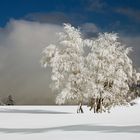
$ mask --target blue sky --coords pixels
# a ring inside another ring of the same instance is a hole
[[[5,26],[7,22],[11,19],[24,19],[33,21],[46,22],[54,24],[61,24],[64,22],[69,22],[73,25],[75,26],[79,25],[79,26],[85,23],[94,23],[94,24],[102,29],[102,31],[109,31],[122,32],[127,34],[130,33],[134,35],[139,34],[140,32],[140,27],[139,29],[140,21],[140,0],[0,0],[0,26],[3,27]]]

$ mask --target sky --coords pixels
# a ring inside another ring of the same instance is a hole
[[[15,99],[17,104],[55,104],[55,94],[53,94],[49,86],[50,81],[50,69],[45,70],[41,68],[40,64],[41,54],[43,48],[57,40],[56,33],[63,31],[62,27],[63,23],[69,23],[76,27],[80,27],[81,31],[88,37],[91,37],[100,32],[117,32],[121,39],[128,47],[132,47],[133,51],[131,56],[134,62],[134,66],[138,69],[140,66],[140,46],[139,48],[140,40],[140,0],[0,0],[0,100],[6,100],[6,97],[11,93]]]
[[[0,27],[4,27],[10,19],[24,19],[32,21],[46,22],[56,24],[60,24],[60,25],[64,22],[69,22],[74,25],[79,26],[85,23],[94,23],[104,31],[112,31],[112,30],[117,32],[121,30],[124,30],[128,34],[131,30],[131,34],[139,34],[140,32],[139,23],[140,25],[140,1],[138,0],[104,0],[11,0],[13,1],[7,0],[1,0],[0,3]]]

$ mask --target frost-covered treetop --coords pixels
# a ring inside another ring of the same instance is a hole
[[[52,88],[56,90],[59,93],[55,101],[60,104],[74,102],[88,102],[92,98],[101,98],[106,99],[113,103],[114,105],[119,104],[123,104],[127,102],[126,99],[127,93],[128,95],[129,87],[128,82],[132,79],[132,75],[133,71],[132,62],[128,55],[131,49],[127,47],[119,41],[118,35],[114,33],[106,33],[100,34],[95,40],[89,39],[83,39],[80,30],[73,27],[69,24],[64,24],[64,32],[58,33],[59,39],[59,44],[51,44],[45,48],[42,54],[42,58],[41,62],[44,67],[48,66],[52,68]],[[90,52],[86,53],[84,47],[90,47]]]

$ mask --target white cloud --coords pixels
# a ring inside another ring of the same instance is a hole
[[[21,20],[15,21],[17,20],[11,20],[7,25],[5,28],[0,30],[0,77],[1,75],[0,82],[0,97],[3,98],[7,96],[8,94],[12,94],[16,100],[17,104],[46,104],[53,103],[54,101],[54,96],[51,92],[50,87],[49,89],[50,77],[50,72],[43,69],[40,65],[41,52],[45,46],[49,44],[52,42],[57,41],[56,31],[57,32],[62,31],[62,27],[60,26],[47,24],[43,24],[35,22],[29,22]]]

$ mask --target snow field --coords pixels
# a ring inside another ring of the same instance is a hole
[[[102,139],[109,140],[113,139],[118,140],[124,139],[131,140],[140,140],[140,104],[136,104],[138,105],[127,107],[129,106],[121,107],[117,107],[110,111],[112,112],[110,113],[94,114],[93,111],[90,112],[88,107],[84,106],[84,114],[77,114],[76,112],[77,106],[0,106],[0,140],[39,140],[49,140],[47,139],[56,140],[74,140],[81,139],[79,140],[91,139],[98,140]],[[139,103],[139,99],[137,102]]]

